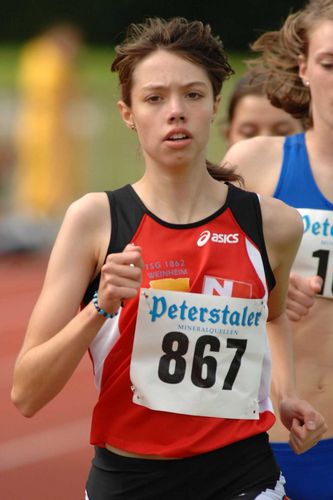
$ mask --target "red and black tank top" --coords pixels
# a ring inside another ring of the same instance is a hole
[[[107,193],[111,209],[112,231],[107,254],[121,252],[128,243],[133,242],[141,247],[144,264],[142,288],[158,287],[175,289],[184,286],[192,293],[205,295],[226,296],[249,299],[266,298],[275,283],[274,276],[270,267],[264,241],[260,205],[257,195],[228,184],[227,200],[220,209],[203,220],[185,225],[173,224],[161,220],[148,210],[130,185]],[[261,369],[261,378],[258,396],[260,412],[258,420],[251,420],[188,415],[155,410],[133,403],[133,389],[130,377],[130,367],[138,306],[138,297],[127,302],[119,315],[106,321],[90,346],[90,350],[99,397],[92,416],[91,443],[104,448],[106,442],[112,446],[138,454],[154,454],[167,457],[184,457],[206,452],[232,443],[267,430],[274,424],[274,417],[269,397],[270,383],[270,357],[267,341]],[[83,304],[90,302],[94,291],[98,288],[99,276],[87,288]]]

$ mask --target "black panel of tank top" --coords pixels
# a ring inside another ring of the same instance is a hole
[[[263,234],[262,219],[260,204],[257,194],[243,190],[233,185],[228,184],[231,189],[230,203],[230,207],[238,223],[243,230],[257,246],[261,254],[268,286],[269,290],[272,290],[276,283],[274,275],[270,266]]]
[[[128,185],[114,191],[107,191],[106,193],[108,197],[110,207],[112,228],[111,235],[107,251],[106,257],[111,253],[116,253],[121,252],[132,239],[141,221],[144,214],[144,209],[131,194],[131,187]],[[83,304],[86,305],[92,299],[94,292],[98,289],[100,277],[100,273],[99,273],[89,285],[85,293],[83,300]]]

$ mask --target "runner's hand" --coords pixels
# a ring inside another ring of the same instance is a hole
[[[322,415],[318,412],[306,401],[295,398],[285,398],[280,404],[280,417],[283,424],[290,432],[289,439],[289,444],[295,453],[299,454],[303,453],[318,443],[322,438],[327,429],[326,423]]]
[[[128,244],[121,253],[109,254],[104,265],[101,267],[101,276],[99,290],[99,306],[108,312],[112,313],[119,307],[122,300],[130,299],[135,297],[141,285],[142,277],[143,262],[141,254],[141,248],[133,244]]]
[[[299,321],[304,316],[308,314],[309,310],[314,305],[316,294],[320,292],[323,282],[321,276],[313,276],[310,278],[304,278],[291,272],[289,282],[288,295],[286,305],[286,310],[289,320],[294,321]]]

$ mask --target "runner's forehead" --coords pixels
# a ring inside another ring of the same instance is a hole
[[[133,85],[143,91],[162,89],[168,89],[172,86],[177,86],[183,88],[198,85],[205,88],[211,86],[207,71],[201,66],[186,59],[175,53],[162,50],[154,52],[138,63],[133,73]]]

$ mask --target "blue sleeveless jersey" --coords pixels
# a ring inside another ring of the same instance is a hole
[[[307,152],[304,133],[292,136],[286,137],[284,144],[283,159],[279,180],[273,196],[298,209],[302,217],[304,225],[304,233],[298,253],[294,263],[293,270],[302,276],[309,277],[320,274],[324,282],[320,295],[327,298],[333,298],[333,203],[326,199],[319,189],[313,176]]]
[[[319,189],[313,176],[307,152],[304,133],[286,137],[284,144],[284,148],[283,161],[279,180],[273,196],[296,208],[305,208],[320,209],[333,211],[333,203],[326,199]]]

